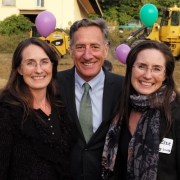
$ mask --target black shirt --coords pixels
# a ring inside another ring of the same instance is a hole
[[[60,128],[60,124],[58,118],[59,120],[59,115],[55,109],[55,108],[52,107],[51,112],[51,114],[49,116],[47,115],[40,109],[37,110],[38,115],[39,115],[50,129],[51,133],[52,131],[52,137],[53,135],[56,139],[60,139],[61,134],[59,133],[61,132]]]

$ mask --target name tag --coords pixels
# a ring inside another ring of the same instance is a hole
[[[163,138],[163,139],[159,146],[159,152],[162,153],[170,154],[171,152],[171,151],[173,144],[173,140],[168,138]]]

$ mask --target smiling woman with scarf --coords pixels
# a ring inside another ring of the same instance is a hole
[[[127,58],[126,64],[127,66],[124,84],[121,97],[119,101],[119,105],[115,113],[114,118],[107,134],[103,153],[102,164],[102,179],[107,180],[111,179],[116,180],[180,180],[180,97],[175,85],[173,77],[173,73],[175,65],[175,60],[168,46],[163,43],[148,40],[150,41],[143,41],[132,49],[131,50]]]

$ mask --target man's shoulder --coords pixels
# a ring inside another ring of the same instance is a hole
[[[60,79],[67,77],[65,76],[70,76],[74,74],[74,68],[70,68],[72,69],[62,70],[64,71],[59,71],[57,74],[57,78]]]
[[[107,77],[116,81],[124,81],[124,76],[114,73],[108,72],[106,73],[105,73]]]
[[[114,78],[123,79],[124,79],[124,76],[114,73],[111,73],[111,74]]]
[[[73,71],[73,68],[69,69],[63,70],[62,71],[58,71],[57,75],[58,73],[58,75],[61,74],[59,75],[63,74],[67,74]]]

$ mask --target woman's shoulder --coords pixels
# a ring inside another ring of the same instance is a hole
[[[178,122],[176,123],[180,124],[180,101],[177,99],[171,103],[171,113],[173,122]]]
[[[12,107],[11,103],[10,103],[12,99],[11,98],[10,94],[6,94],[8,95],[1,96],[0,103],[0,125],[3,126],[9,124],[10,126],[11,122],[12,116],[14,113],[15,115],[17,111]]]
[[[3,111],[9,111],[9,115],[10,115],[14,116],[12,117],[19,116],[21,115],[23,110],[22,111],[22,107],[20,101],[14,96],[10,93],[8,93],[4,94],[2,97],[1,95],[0,102],[0,108],[3,109],[5,110]]]
[[[10,103],[14,101],[18,101],[18,98],[17,98],[10,93],[11,92],[5,92],[1,94],[0,99],[0,103]]]

